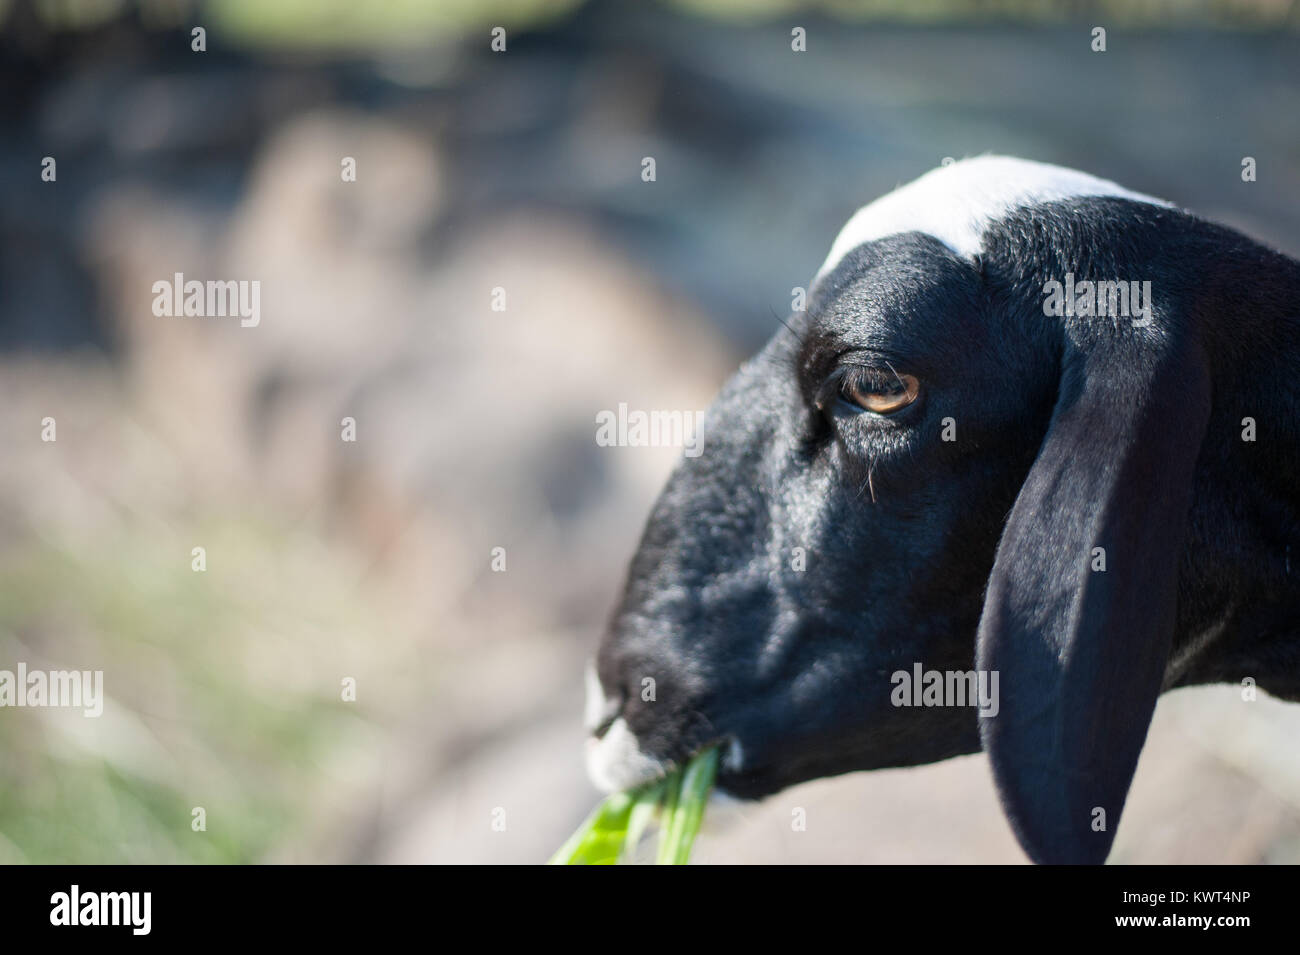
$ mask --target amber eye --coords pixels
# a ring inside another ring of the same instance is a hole
[[[863,368],[847,374],[842,381],[840,393],[844,400],[865,410],[880,414],[891,414],[912,403],[918,397],[920,384],[916,377],[906,374],[900,374],[888,369],[869,369]]]

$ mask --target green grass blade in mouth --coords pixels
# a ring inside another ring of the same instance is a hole
[[[548,863],[554,865],[588,865],[615,864],[623,847],[630,819],[637,801],[632,794],[624,792],[613,794],[605,799],[579,828],[553,856]]]
[[[659,849],[659,864],[683,865],[687,863],[697,834],[701,825],[705,807],[716,778],[718,762],[718,750],[710,747],[693,758],[682,772],[679,789],[671,819],[666,814]]]
[[[660,836],[656,857],[657,864],[686,864],[702,821],[704,810],[716,777],[718,756],[716,747],[698,753],[683,769],[674,770],[664,778],[627,792],[616,793],[606,798],[550,860],[548,864],[610,864],[631,862],[643,834],[657,813],[659,817]]]
[[[662,804],[660,816],[660,833],[656,861],[657,865],[671,864],[670,830],[675,826],[682,775],[681,770],[674,770],[665,779],[665,794]]]
[[[620,863],[631,864],[634,860],[636,850],[646,829],[653,820],[664,798],[666,784],[666,780],[660,780],[637,791],[638,795],[629,818],[625,841],[619,859]]]

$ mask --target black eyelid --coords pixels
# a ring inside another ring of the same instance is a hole
[[[901,377],[894,370],[871,366],[848,366],[842,378],[853,378],[856,383],[877,387],[902,381]]]
[[[906,391],[907,385],[902,376],[893,367],[886,362],[887,368],[876,366],[847,366],[837,377],[838,392],[843,397],[846,388],[853,387],[865,391],[885,393],[901,389]]]

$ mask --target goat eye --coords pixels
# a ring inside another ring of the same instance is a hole
[[[920,383],[916,377],[906,374],[900,374],[888,369],[870,369],[864,368],[848,373],[841,381],[840,396],[846,401],[865,410],[878,414],[891,414],[914,402],[919,395]]]

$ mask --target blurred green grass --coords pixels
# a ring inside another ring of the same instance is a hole
[[[366,48],[375,47],[400,48],[417,46],[479,27],[485,30],[493,26],[534,27],[566,15],[583,0],[439,0],[433,3],[416,0],[388,0],[381,7],[344,0],[277,0],[273,4],[260,0],[214,0],[208,6],[214,27],[221,33],[249,44],[285,46]]]
[[[75,709],[9,709],[0,724],[0,862],[253,862],[295,836],[315,809],[311,795],[330,783],[330,766],[336,755],[368,732],[363,704],[341,701],[341,674],[316,662],[339,635],[361,635],[374,627],[375,615],[363,608],[345,574],[315,553],[319,548],[276,530],[231,518],[194,532],[208,543],[209,571],[193,572],[187,551],[174,549],[170,537],[125,533],[73,549],[43,541],[0,562],[0,660],[11,670],[20,659],[31,668],[104,669],[105,713],[96,720]],[[200,805],[207,811],[207,831],[191,831],[191,810]]]

